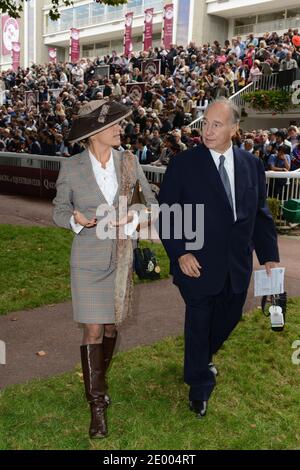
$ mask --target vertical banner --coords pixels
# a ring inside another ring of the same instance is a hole
[[[127,56],[131,53],[133,49],[132,38],[132,31],[133,17],[133,13],[127,13],[125,16],[125,24],[124,43],[124,54]]]
[[[12,46],[13,42],[19,42],[19,24],[17,20],[13,18],[11,18],[7,15],[3,15],[1,19],[1,23],[2,29],[1,27],[2,43],[2,56],[12,55]]]
[[[145,10],[144,29],[144,37],[143,41],[144,47],[144,51],[148,51],[149,48],[152,47],[153,31],[153,14],[154,10],[155,9],[152,8]]]
[[[70,59],[71,63],[75,63],[79,61],[80,57],[80,53],[79,34],[79,30],[74,28],[71,28],[70,33]]]
[[[53,63],[56,64],[57,60],[57,49],[55,48],[48,48],[48,61]]]
[[[18,42],[12,42],[12,67],[14,71],[17,71],[19,66],[20,66],[20,43]]]
[[[174,5],[172,4],[168,4],[164,6],[164,16],[163,37],[163,44],[166,49],[170,49],[170,46],[173,42],[173,27],[174,9]]]

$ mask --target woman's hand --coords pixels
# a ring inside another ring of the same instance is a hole
[[[132,222],[133,220],[133,212],[131,211],[129,211],[127,215],[120,220],[116,221],[112,221],[110,222],[111,226],[116,227],[123,226],[127,224]]]
[[[74,217],[76,223],[78,223],[83,226],[87,228],[91,228],[97,225],[97,219],[95,216],[93,219],[89,220],[81,213],[80,212],[75,210],[73,213]]]

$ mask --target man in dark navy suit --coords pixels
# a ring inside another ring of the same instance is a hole
[[[249,153],[232,146],[232,138],[238,129],[239,119],[239,111],[232,103],[223,97],[210,104],[205,113],[203,123],[203,144],[171,158],[159,193],[160,213],[160,236],[170,259],[171,271],[175,283],[178,287],[186,305],[185,336],[184,380],[190,386],[189,399],[189,407],[199,417],[206,415],[207,403],[215,385],[216,369],[211,361],[213,356],[219,349],[240,320],[252,272],[252,252],[254,248],[260,264],[265,265],[268,275],[279,260],[276,231],[272,217],[266,205],[266,188],[264,168],[259,160]],[[183,216],[166,217],[165,209],[175,205],[180,208]],[[200,225],[203,231],[203,241],[196,240]],[[199,217],[199,204],[204,206],[204,218]],[[182,236],[175,235],[180,225],[182,229]],[[188,231],[193,232],[194,239],[189,235]]]

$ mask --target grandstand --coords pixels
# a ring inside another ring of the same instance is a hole
[[[284,113],[267,108],[255,109],[247,98],[248,94],[277,92],[285,94],[290,100],[292,94],[297,94],[300,65],[300,48],[294,44],[299,36],[297,29],[285,31],[281,36],[275,33],[258,36],[248,35],[246,40],[234,38],[221,44],[216,40],[211,44],[196,45],[193,41],[186,47],[175,45],[168,51],[158,47],[148,52],[138,52],[129,58],[114,53],[94,59],[83,58],[77,63],[61,62],[22,68],[15,72],[10,69],[0,74],[0,151],[2,191],[12,190],[47,197],[53,197],[60,158],[66,158],[79,152],[81,148],[68,142],[68,133],[74,116],[82,104],[93,99],[116,99],[133,108],[132,116],[123,125],[122,147],[135,153],[141,164],[148,165],[147,174],[155,183],[159,181],[169,160],[177,153],[200,143],[201,120],[206,107],[213,99],[222,96],[228,97],[240,108],[242,115],[240,135],[235,139],[235,144],[245,147],[245,141],[251,141],[250,150],[263,161],[265,168],[269,170],[279,147],[275,135],[278,131],[283,133],[290,170],[297,170],[300,166],[299,148],[300,138],[297,106],[287,105]],[[150,59],[160,60],[161,66],[160,74],[145,71],[143,64]],[[97,76],[98,65],[106,65],[108,76]],[[129,90],[132,85],[140,87],[140,97],[133,96]],[[266,133],[266,141],[273,146],[268,150],[264,137]],[[288,194],[279,193],[281,198],[287,198]],[[290,132],[291,124],[296,128]]]

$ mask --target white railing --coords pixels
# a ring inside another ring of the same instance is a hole
[[[273,73],[270,75],[262,75],[260,78],[258,82],[256,82],[256,90],[260,90],[258,89],[265,90],[276,90],[278,87],[278,80],[279,74],[277,73]]]
[[[191,127],[191,129],[199,129],[200,131],[202,130],[202,126],[203,116],[202,116],[198,118],[191,123],[190,122],[189,127]]]
[[[243,88],[229,98],[229,100],[233,102],[239,109],[243,108],[245,106],[245,102],[243,98],[243,96],[247,93],[254,91],[256,90],[257,84],[256,82],[251,82]]]
[[[288,227],[286,221],[284,220],[282,208],[285,202],[291,199],[300,199],[300,170],[289,172],[280,172],[268,171],[266,172],[267,190],[267,196],[270,198],[274,198],[279,200],[281,209],[278,217],[275,224],[279,227]]]
[[[160,186],[163,180],[163,177],[167,167],[165,166],[161,166],[157,167],[153,165],[141,165],[147,179],[150,183]]]
[[[234,102],[233,103],[240,109],[244,107],[245,103],[243,99],[243,95],[250,92],[255,91],[257,84],[253,82],[251,82],[246,86],[233,95],[229,97],[229,100]],[[198,118],[192,122],[189,126],[193,129],[197,129],[202,130],[202,126],[203,116],[199,117],[201,118]]]
[[[281,207],[284,202],[290,199],[300,199],[300,170],[290,172],[282,172],[266,171],[267,192],[267,197],[278,199],[280,202]],[[45,169],[59,172],[61,162],[67,159],[64,157],[38,155],[4,152],[0,152],[0,166],[36,168]],[[142,168],[147,178],[150,183],[159,186],[161,185],[167,166],[162,166],[158,167],[151,165],[142,165]],[[281,212],[279,219],[277,221],[278,226],[285,225]],[[279,185],[275,183],[279,181]]]
[[[278,32],[286,30],[290,28],[300,28],[300,19],[296,17],[292,18],[282,19],[259,23],[240,26],[236,26],[234,29],[234,35],[239,36],[245,35],[250,33],[259,34],[265,33],[267,31],[276,31]]]
[[[33,168],[38,168],[50,170],[55,171],[59,171],[61,162],[65,161],[65,157],[55,156],[50,156],[30,154],[26,154],[10,152],[0,152],[0,166],[3,165],[22,167]]]
[[[143,16],[145,8],[154,7],[154,14],[156,14],[163,11],[163,7],[164,3],[163,0],[140,0],[140,3],[132,7],[126,4],[118,6],[116,6],[112,11],[107,4],[104,7],[103,13],[100,14],[92,9],[93,2],[88,5],[86,17],[82,17],[78,18],[76,13],[80,6],[74,6],[68,22],[68,29],[66,26],[67,24],[65,20],[58,19],[57,21],[52,21],[48,18],[48,24],[45,28],[44,34],[56,34],[65,31],[72,27],[76,27],[81,28],[94,25],[99,25],[107,23],[125,21],[125,15],[129,10],[134,13],[134,16]],[[64,8],[60,11],[66,11]]]

